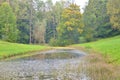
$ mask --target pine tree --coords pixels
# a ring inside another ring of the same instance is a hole
[[[107,1],[109,0],[89,0],[89,2],[85,9],[85,11],[83,15],[84,23],[85,27],[84,28],[84,34],[83,34],[86,39],[86,41],[91,41],[96,39],[94,38],[103,38],[109,35],[109,34],[112,30],[110,22],[109,15],[107,13],[107,7],[106,9]]]

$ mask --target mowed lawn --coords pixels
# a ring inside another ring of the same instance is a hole
[[[3,41],[0,41],[0,58],[2,58],[15,55],[22,54],[30,52],[43,50],[49,48],[47,46],[33,45],[19,44],[15,43],[11,43]]]
[[[115,36],[117,37],[113,37],[100,40],[93,42],[83,44],[79,44],[75,46],[82,46],[89,49],[92,49],[101,53],[105,56],[108,55],[106,56],[110,56],[110,61],[114,63],[120,63],[120,36]]]

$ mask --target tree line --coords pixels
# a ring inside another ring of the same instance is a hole
[[[119,3],[120,1],[118,0],[113,0],[115,1],[111,0],[89,0],[89,2],[85,9],[85,11],[83,15],[84,23],[84,31],[82,35],[83,37],[80,38],[83,39],[83,43],[85,41],[92,41],[100,38],[104,38],[114,36],[120,34],[120,28],[119,24],[120,24],[119,22],[120,18],[119,20],[120,16],[120,8]]]
[[[51,45],[58,46],[62,46],[79,43],[87,42],[99,39],[100,38],[104,38],[117,35],[120,34],[120,9],[119,0],[89,0],[83,14],[80,11],[80,6],[76,5],[74,2],[66,1],[60,0],[62,1],[57,1],[54,5],[52,1],[53,0],[45,0],[47,1],[39,0],[0,0],[0,39],[3,40],[11,42],[24,43],[29,44],[27,43],[34,44],[43,44],[48,43]]]

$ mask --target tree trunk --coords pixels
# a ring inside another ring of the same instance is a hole
[[[30,37],[29,42],[31,45],[32,41],[32,0],[30,2],[30,31],[29,35]]]

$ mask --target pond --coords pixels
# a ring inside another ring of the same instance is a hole
[[[1,61],[0,64],[0,80],[89,80],[87,76],[85,74],[83,69],[81,69],[84,65],[83,66],[84,60],[82,58],[87,55],[85,53],[78,50],[72,49],[54,49],[56,50],[51,50],[42,52],[38,52],[31,56],[7,61]]]

